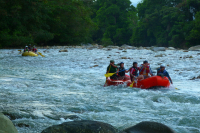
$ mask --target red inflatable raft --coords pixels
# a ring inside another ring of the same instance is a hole
[[[114,80],[109,78],[111,77],[108,77],[104,86],[117,86],[123,84],[127,84],[125,85],[130,86],[131,82],[132,83],[130,79],[130,76],[126,75],[127,79],[128,80]]]
[[[163,77],[163,78],[160,76],[155,76],[142,80],[139,81],[139,80],[133,84],[133,88],[149,89],[153,88],[162,87],[169,87],[170,85],[170,83],[167,77]],[[128,80],[114,80],[109,78],[111,77],[107,78],[106,82],[104,86],[117,86],[121,84],[127,84],[125,85],[130,86],[132,83],[129,76],[127,75],[126,75],[128,78]]]
[[[155,76],[139,81],[135,82],[133,86],[133,88],[149,89],[153,88],[162,87],[169,87],[170,85],[170,83],[167,77],[163,77],[163,78],[160,76]]]

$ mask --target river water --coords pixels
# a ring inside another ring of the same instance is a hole
[[[71,115],[79,116],[79,119],[94,120],[108,123],[120,129],[123,129],[134,125],[142,121],[149,121],[160,122],[170,127],[179,133],[200,133],[200,124],[200,84],[199,80],[188,80],[194,77],[200,75],[199,67],[200,63],[200,55],[196,52],[186,52],[174,50],[170,50],[163,52],[153,52],[149,50],[127,50],[127,53],[117,49],[109,51],[102,49],[86,50],[88,49],[75,49],[71,48],[65,53],[59,53],[57,49],[50,49],[45,53],[39,49],[46,57],[23,57],[19,55],[17,50],[0,50],[0,111],[8,112],[17,115],[17,119],[12,120],[14,124],[20,133],[39,133],[47,127],[69,121],[73,119],[68,119],[64,116]],[[124,61],[126,69],[131,67],[133,61],[140,63],[147,59],[151,65],[153,72],[158,68],[160,64],[165,64],[170,75],[175,84],[168,89],[164,88],[159,90],[144,90],[136,88],[127,88],[122,85],[117,87],[103,87],[105,80],[104,75],[110,59],[114,59],[118,63]],[[154,57],[162,54],[164,57]],[[17,126],[24,123],[27,126]],[[129,59],[120,59],[123,57],[131,58]],[[179,90],[175,89],[176,86]],[[189,58],[191,56],[194,58]]]

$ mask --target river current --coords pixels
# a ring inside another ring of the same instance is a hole
[[[116,49],[109,51],[102,49],[95,49],[91,50],[74,48],[69,48],[67,52],[59,53],[57,49],[49,49],[44,53],[42,49],[38,50],[46,56],[44,57],[23,57],[19,55],[17,50],[0,50],[0,112],[7,112],[19,116],[12,121],[20,133],[39,133],[46,128],[50,126],[73,120],[63,116],[73,115],[79,117],[76,119],[94,120],[108,123],[120,129],[129,127],[143,121],[152,121],[162,123],[170,127],[178,133],[200,133],[200,83],[198,79],[194,80],[189,79],[199,76],[200,56],[198,52],[178,50],[171,50],[156,52],[148,50],[126,50],[127,52]],[[134,60],[141,64],[144,60],[148,60],[151,65],[152,70],[155,72],[159,65],[163,64],[167,66],[166,69],[169,73],[174,83],[169,89],[163,88],[159,90],[145,90],[121,86],[117,86],[103,87],[105,80],[104,74],[111,58],[117,63],[124,62],[126,68],[131,67]],[[130,59],[121,59],[123,56]],[[21,124],[26,126],[18,126]]]

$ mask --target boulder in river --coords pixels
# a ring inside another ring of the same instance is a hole
[[[160,55],[155,55],[155,57],[163,57],[167,55],[164,54],[158,54]]]
[[[166,51],[166,48],[164,47],[151,47],[151,50],[154,51]]]
[[[68,50],[66,49],[62,49],[64,50],[59,50],[59,52],[68,52]]]
[[[4,114],[0,113],[0,133],[18,133],[17,129],[16,129],[10,119],[5,116]]]
[[[119,46],[111,46],[113,45],[109,46],[111,45],[107,46],[106,48],[113,49],[119,49]]]
[[[200,79],[200,74],[199,76],[191,78],[190,80]]]
[[[172,130],[172,129],[165,125],[160,123],[154,122],[142,122],[136,125],[131,127],[124,130],[124,133],[174,133],[176,132]]]
[[[133,49],[135,47],[131,46],[125,44],[120,47],[123,49]]]
[[[66,122],[59,125],[54,125],[42,131],[42,133],[117,133],[117,129],[112,126],[112,125],[101,122],[86,120],[81,120],[83,121],[78,121]]]
[[[121,59],[129,59],[126,57],[121,57]]]
[[[173,47],[168,47],[168,50],[177,50]]]
[[[200,51],[200,45],[195,46],[191,47],[187,50],[192,51]]]

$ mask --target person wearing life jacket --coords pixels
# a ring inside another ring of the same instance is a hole
[[[130,72],[128,71],[124,68],[124,63],[122,62],[119,64],[120,66],[117,71],[118,75],[118,79],[121,80],[127,80],[131,78],[126,77],[125,74],[126,73]]]
[[[166,76],[169,80],[171,83],[172,85],[173,83],[171,77],[170,77],[168,72],[165,70],[165,66],[163,65],[162,64],[158,70],[157,68],[157,75],[159,76],[163,75],[161,76]]]
[[[141,68],[139,74],[139,75],[143,75],[144,77],[144,79],[151,77],[149,75],[149,73],[152,77],[153,75],[153,74],[149,65],[151,65],[147,62],[149,61],[144,61],[142,65],[139,67]]]
[[[107,72],[105,73],[116,73],[117,71],[117,67],[118,69],[117,65],[113,64],[115,63],[114,60],[110,60],[110,63],[108,67],[107,68]],[[109,78],[117,80],[118,79],[116,74],[113,75]]]
[[[131,81],[134,81],[135,79],[142,80],[144,79],[143,75],[139,75],[138,73],[141,68],[138,67],[138,63],[137,62],[133,62],[133,66],[129,69],[130,73]]]
[[[31,51],[32,50],[31,45],[30,43],[28,47],[29,51]]]
[[[34,45],[32,51],[36,53],[37,53],[37,49]]]
[[[29,52],[28,46],[25,46],[24,52],[28,51]]]

